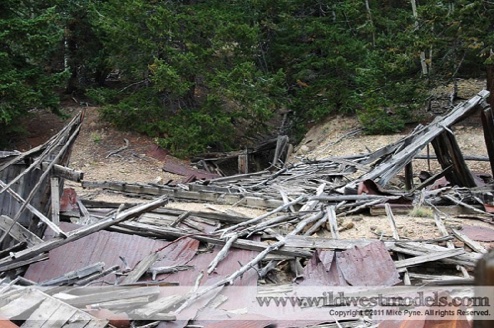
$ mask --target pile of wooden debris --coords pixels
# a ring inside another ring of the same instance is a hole
[[[369,154],[307,161],[293,165],[285,165],[282,160],[288,142],[283,136],[275,142],[272,164],[264,170],[175,185],[83,181],[83,173],[67,169],[71,146],[80,128],[82,115],[75,118],[67,127],[45,144],[25,153],[7,152],[0,153],[0,228],[3,232],[0,269],[3,275],[0,317],[13,326],[88,327],[120,326],[151,327],[232,327],[236,326],[273,327],[400,327],[410,320],[421,321],[421,328],[428,320],[423,309],[407,308],[410,317],[403,317],[401,306],[390,313],[343,303],[349,313],[331,302],[312,306],[263,308],[259,301],[273,300],[275,296],[307,292],[316,293],[328,288],[361,297],[412,293],[426,285],[437,291],[438,286],[472,285],[474,268],[494,240],[494,230],[457,230],[445,225],[445,207],[462,207],[467,216],[493,224],[492,180],[475,177],[468,168],[450,127],[468,116],[480,113],[484,127],[488,156],[494,173],[494,123],[491,109],[485,101],[489,93],[484,91],[426,126],[418,126],[409,136]],[[338,218],[369,210],[385,212],[393,236],[380,235],[374,239],[342,239],[339,234],[344,228]],[[425,240],[412,240],[398,234],[394,213],[425,205],[433,209],[433,223],[440,236]],[[112,203],[80,199],[68,188],[59,202],[64,178],[79,182],[85,188],[100,188],[141,198],[137,203]],[[265,210],[261,216],[249,217],[233,212],[228,213],[170,209],[165,206],[169,200],[253,207]],[[410,163],[430,143],[443,170],[416,183]],[[445,324],[471,326],[471,316],[456,313],[444,319]],[[392,178],[404,170],[406,190],[391,189],[388,185]],[[449,185],[437,188],[431,186],[442,177]],[[456,294],[442,291],[450,298]]]

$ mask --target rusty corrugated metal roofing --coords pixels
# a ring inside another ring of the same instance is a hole
[[[335,258],[335,252],[326,250],[316,250],[312,258],[308,262],[304,269],[303,276],[303,280],[298,283],[302,286],[344,286],[348,285],[337,266]]]
[[[30,265],[25,275],[26,278],[36,282],[41,282],[61,276],[68,272],[79,269],[97,262],[105,262],[105,268],[115,265],[124,266],[119,256],[123,257],[131,269],[149,253],[160,249],[168,245],[169,242],[141,237],[136,235],[130,235],[102,230],[70,243],[61,246],[50,251],[48,260]],[[62,230],[69,231],[79,227],[73,224],[62,222],[60,226]],[[106,280],[114,281],[115,277],[113,274],[102,278]]]
[[[377,241],[363,247],[355,247],[352,249],[346,250],[336,255],[336,262],[346,281],[353,286],[391,286],[400,283],[399,274],[391,257],[383,242]]]
[[[477,241],[486,242],[490,242],[494,241],[494,229],[489,228],[485,227],[476,226],[468,225],[463,225],[462,228],[461,232],[473,240]]]

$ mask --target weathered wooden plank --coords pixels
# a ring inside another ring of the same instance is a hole
[[[108,321],[102,319],[98,319],[82,311],[77,310],[73,315],[69,316],[69,313],[67,313],[67,319],[62,328],[103,328],[107,327]],[[74,307],[69,307],[72,308]]]
[[[453,234],[461,241],[463,242],[473,250],[479,253],[484,254],[488,253],[488,252],[485,247],[484,247],[478,242],[473,240],[466,235],[455,229],[452,229]]]
[[[397,229],[396,224],[391,206],[387,203],[385,205],[386,214],[388,218],[390,226],[391,226],[393,237],[396,240],[400,240],[400,237]],[[409,273],[407,269],[405,268],[403,280],[405,285],[411,285],[411,283]],[[397,256],[399,261],[406,259],[404,258],[406,257],[402,254],[400,252]]]
[[[50,323],[50,318],[59,310],[62,305],[61,302],[47,297],[33,313],[27,318],[25,323],[21,326],[24,328],[52,327],[61,327],[66,319],[58,323],[58,325],[52,325],[56,322]]]
[[[33,206],[29,204],[27,204],[27,208],[30,212],[36,216],[43,222],[46,224],[59,235],[65,235],[62,230],[59,229],[57,225],[53,224],[50,219],[46,217],[46,216]],[[17,201],[21,204],[23,204],[27,202],[17,193],[9,187],[10,188],[6,188],[7,192]],[[4,182],[0,180],[0,187],[5,187],[7,186]]]
[[[330,224],[331,230],[331,234],[333,239],[339,239],[338,226],[336,217],[335,206],[327,206],[326,209],[328,215],[328,219]]]
[[[364,239],[332,239],[320,237],[305,236],[297,235],[291,235],[286,237],[286,242],[285,247],[304,248],[328,249],[331,250],[344,250],[352,248],[356,246],[361,247],[365,246],[376,240]]]
[[[148,287],[132,288],[116,287],[109,290],[104,288],[96,288],[94,289],[92,294],[78,295],[78,296],[71,294],[58,294],[57,298],[70,305],[77,307],[84,307],[87,305],[96,304],[104,302],[140,297],[147,297],[156,298],[160,292],[159,287]]]
[[[70,136],[65,141],[65,136],[61,133],[59,133],[57,139],[61,139],[59,141],[54,147],[60,146],[60,148],[47,167],[47,170],[43,172],[36,183],[31,189],[15,216],[12,218],[14,222],[18,221],[29,204],[35,197],[38,191],[45,182],[46,177],[50,174],[50,168],[58,162],[62,157],[66,155],[65,153],[73,143],[79,132],[81,125],[77,123],[82,119],[81,115],[80,117],[75,117],[69,125],[65,127],[62,131],[66,130],[71,132]],[[66,235],[54,224],[50,221],[47,221],[46,224],[58,235],[62,237]],[[15,180],[19,178],[19,177],[9,182],[6,187],[3,187],[1,192],[10,187]],[[7,234],[5,232],[0,238],[1,243]],[[39,160],[43,160],[43,153],[35,162]],[[76,125],[72,132],[72,125]],[[31,165],[23,174],[31,168]]]
[[[400,243],[390,244],[389,249],[396,252],[400,252],[406,254],[417,256],[434,253],[447,251],[450,249],[443,247],[429,244],[413,242],[406,242],[408,243],[398,242]],[[455,255],[455,256],[443,259],[441,261],[448,264],[462,265],[466,266],[471,267],[475,266],[475,264],[480,257],[480,255],[476,255],[476,253],[467,253],[463,250],[462,254]]]
[[[54,164],[52,168],[52,174],[60,178],[76,182],[80,182],[83,180],[84,174],[82,171],[75,170],[58,164]],[[50,163],[48,162],[44,162],[42,163],[41,164],[41,169],[44,171],[48,169]]]
[[[120,284],[123,285],[127,284],[131,284],[137,282],[142,275],[151,267],[158,258],[158,254],[157,252],[153,252],[140,261],[132,271],[127,274],[127,275]]]
[[[0,229],[4,231],[11,230],[7,232],[15,239],[20,242],[26,242],[27,246],[32,246],[44,241],[42,239],[21,225],[13,221],[12,219],[5,215],[0,215]]]
[[[451,235],[448,232],[444,223],[437,212],[437,210],[434,214],[434,217],[436,225],[441,234],[446,237]],[[457,266],[457,269],[461,271],[464,277],[470,277],[470,276],[464,266]],[[452,241],[447,241],[446,244],[449,249],[453,249],[456,247],[455,246]]]
[[[169,295],[171,296],[162,297],[150,303],[143,307],[136,309],[135,314],[138,318],[142,319],[146,319],[151,318],[155,315],[159,313],[165,313],[170,311],[171,307],[184,298],[185,295]],[[175,320],[175,316],[170,314],[169,320]]]
[[[481,117],[484,135],[484,138],[486,146],[490,164],[491,170],[492,175],[494,176],[494,120],[492,110],[488,103],[484,102],[482,104],[483,110],[481,113]]]
[[[441,259],[445,259],[465,253],[465,251],[461,249],[456,249],[440,252],[435,252],[435,253],[416,256],[412,258],[401,260],[395,261],[395,265],[397,269],[404,268],[411,266],[415,266],[423,263],[436,261]]]
[[[129,184],[121,182],[95,182],[83,181],[81,185],[85,188],[100,188],[128,193],[155,195],[166,195],[172,198],[179,199],[230,205],[239,205],[257,208],[276,208],[283,204],[282,200],[278,199],[264,198],[249,195],[241,194],[210,192],[204,190],[200,192],[184,190],[179,188],[175,188],[163,186]]]
[[[417,132],[420,136],[407,146],[395,153],[390,159],[379,164],[373,170],[357,179],[347,184],[346,187],[354,189],[359,182],[369,179],[376,181],[383,186],[387,184],[391,178],[395,176],[407,164],[430,142],[438,135],[444,131],[447,127],[452,125],[471,113],[477,107],[480,102],[488,97],[489,91],[483,90],[469,100],[457,106],[446,116],[442,118],[438,118],[434,123]]]
[[[60,223],[60,182],[58,177],[52,177],[50,178],[51,202],[51,208],[52,220],[54,224],[59,225]]]
[[[476,185],[475,181],[463,158],[463,156],[453,133],[448,129],[447,129],[432,140],[432,144],[438,158],[438,161],[443,169],[445,169],[451,166],[451,170],[446,170],[445,173],[447,180],[454,185],[457,185],[463,187],[475,187]]]
[[[27,318],[26,314],[31,312],[35,308],[45,300],[46,296],[36,290],[32,288],[27,288],[24,292],[20,293],[20,295],[9,303],[1,307],[0,308],[0,312],[3,317],[13,320],[14,319],[19,319],[24,320]]]
[[[67,238],[55,238],[33,246],[25,250],[17,252],[12,254],[10,259],[4,259],[0,260],[0,271],[4,271],[7,266],[11,263],[13,259],[18,260],[18,261],[30,258],[41,253],[45,252],[72,241],[77,240],[92,233],[109,227],[123,221],[141,214],[149,210],[151,210],[167,203],[168,199],[167,197],[161,197],[150,202],[142,204],[118,213],[115,217],[100,221],[92,225],[74,230],[67,234]]]
[[[168,239],[174,239],[185,236],[198,240],[202,242],[209,243],[216,245],[225,245],[225,240],[207,236],[198,234],[190,235],[178,230],[165,227],[158,227],[141,224],[138,222],[125,222],[118,225],[130,229],[136,233],[140,230],[147,232],[151,232]],[[269,247],[268,243],[244,239],[239,239],[233,243],[233,247],[242,249],[258,251],[262,251]],[[273,251],[273,254],[285,255],[292,257],[301,257],[308,258],[312,256],[312,251],[286,246],[284,247]]]

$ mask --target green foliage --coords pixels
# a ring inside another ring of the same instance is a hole
[[[281,110],[290,110],[294,135],[300,135],[308,125],[333,114],[357,115],[368,133],[387,133],[397,131],[410,121],[427,96],[427,90],[454,77],[480,76],[494,46],[494,3],[479,0],[441,2],[426,0],[417,3],[417,15],[413,15],[410,2],[390,1],[383,2],[354,0],[313,1],[307,0],[254,1],[250,0],[225,1],[69,0],[47,0],[32,2],[4,0],[0,5],[0,125],[13,125],[14,119],[34,107],[56,107],[58,99],[54,90],[83,93],[102,106],[102,117],[125,129],[132,129],[156,137],[158,142],[181,156],[198,153],[207,149],[220,150],[250,146],[252,141],[269,135],[279,126],[273,120]],[[108,81],[110,72],[118,78]],[[103,88],[106,82],[113,87]]]
[[[63,31],[58,23],[60,18],[54,7],[41,4],[35,8],[24,2],[12,0],[3,2],[0,6],[0,57],[1,61],[0,70],[0,139],[16,128],[17,119],[27,113],[30,109],[38,107],[45,107],[56,110],[59,102],[55,90],[66,79],[66,74],[62,71],[53,70],[50,65],[54,50],[61,39]]]

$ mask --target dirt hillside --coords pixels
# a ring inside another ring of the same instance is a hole
[[[103,122],[99,119],[97,107],[71,106],[64,107],[68,117],[84,109],[86,114],[79,137],[76,141],[71,158],[71,167],[85,172],[85,180],[92,181],[114,180],[119,181],[149,183],[164,183],[171,180],[180,181],[182,177],[161,171],[166,160],[180,161],[157,150],[153,139],[135,133],[118,131],[109,124]],[[370,152],[397,140],[406,134],[364,136],[359,130],[359,123],[356,118],[335,116],[314,126],[307,134],[300,144],[295,146],[291,161],[296,162],[305,158],[320,159],[332,156],[352,155]],[[35,111],[27,121],[30,134],[25,138],[18,140],[18,149],[26,150],[45,140],[64,125],[67,121],[49,113],[42,111]],[[475,117],[455,126],[454,131],[464,155],[487,156],[479,117]],[[391,230],[383,227],[383,217],[357,216],[340,218],[340,224],[352,223],[353,227],[340,233],[340,238],[374,238],[380,234],[391,235]],[[441,235],[430,227],[435,225],[433,219],[401,215],[396,218],[400,236],[411,238],[435,238]],[[215,211],[234,211],[250,217],[261,215],[263,211],[238,207],[215,205],[170,203],[168,207]],[[122,196],[100,191],[83,190],[78,184],[68,182],[66,186],[74,187],[80,197],[117,201],[130,201]],[[467,100],[484,88],[483,81],[469,81],[459,83],[458,97]],[[473,172],[490,173],[490,168],[487,162],[467,162]],[[427,160],[415,160],[414,171],[429,170]],[[448,219],[447,224],[456,227],[465,222],[457,219]],[[440,168],[432,160],[430,169],[433,173]],[[440,92],[447,94],[452,91],[452,87],[445,87]],[[126,145],[128,140],[128,146],[117,153],[111,154]],[[472,222],[477,225],[487,225],[478,221]],[[432,113],[423,112],[431,118]],[[182,161],[183,165],[188,165],[187,161]]]

